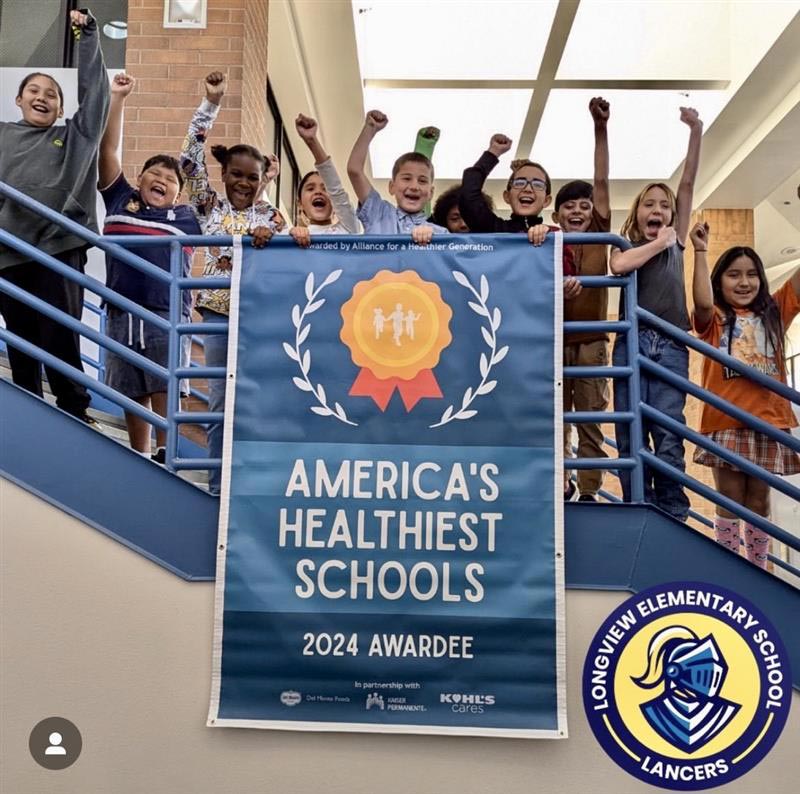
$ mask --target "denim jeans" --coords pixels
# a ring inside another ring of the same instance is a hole
[[[212,334],[204,336],[205,365],[209,367],[227,367],[228,334]],[[226,378],[208,379],[208,410],[212,412],[224,412]],[[220,458],[222,454],[223,430],[223,423],[209,424],[207,432],[208,456],[214,458]],[[207,309],[199,308],[203,323],[228,323],[228,316]],[[219,495],[221,482],[221,470],[209,470],[209,492],[214,495]]]
[[[673,480],[645,466],[644,471],[644,498],[683,522],[688,517],[689,501],[682,486]],[[651,328],[639,330],[638,341],[640,354],[681,376],[688,378],[688,350]],[[640,376],[640,400],[685,425],[685,393],[643,371]],[[685,471],[684,447],[682,438],[643,418],[642,422],[643,446],[664,462],[681,471]],[[629,411],[628,388],[625,379],[614,379],[614,406],[617,411]],[[616,437],[620,457],[630,456],[630,424],[621,423],[616,426]],[[615,341],[612,358],[613,366],[626,366],[627,358],[624,336],[619,335]],[[626,501],[631,500],[630,471],[620,471],[623,494]]]

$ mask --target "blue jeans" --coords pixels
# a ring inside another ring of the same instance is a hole
[[[689,501],[682,486],[673,480],[645,466],[644,471],[644,496],[646,500],[682,521],[688,517]],[[688,379],[688,350],[651,328],[643,328],[638,334],[639,354]],[[685,425],[685,393],[643,371],[640,376],[640,400]],[[642,418],[643,447],[651,450],[659,459],[683,472],[685,468],[683,439],[660,426]],[[617,411],[629,411],[628,388],[625,379],[614,379],[614,406]],[[630,424],[616,424],[616,438],[620,457],[630,456]],[[626,366],[627,358],[624,336],[619,335],[615,341],[612,358],[613,366]],[[630,472],[620,471],[624,500],[631,501]]]
[[[227,367],[228,334],[212,334],[204,336],[205,365],[209,367]],[[214,378],[208,380],[208,410],[212,412],[224,412],[226,378]],[[223,441],[223,424],[219,423],[209,424],[207,432],[208,456],[212,458],[221,458]],[[228,323],[228,316],[200,307],[199,311],[204,323]],[[221,483],[221,470],[209,470],[209,492],[214,495],[219,495]]]

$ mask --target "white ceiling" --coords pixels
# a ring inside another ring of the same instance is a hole
[[[270,7],[269,73],[285,120],[290,120],[299,112],[311,112],[319,118],[324,140],[341,172],[367,109],[380,108],[391,120],[372,145],[371,162],[377,188],[382,189],[396,155],[413,147],[417,129],[433,124],[442,130],[434,156],[439,191],[460,180],[462,170],[480,155],[493,132],[506,132],[516,143],[487,184],[498,205],[511,156],[532,156],[549,168],[556,189],[568,178],[591,178],[593,131],[587,108],[589,97],[601,94],[612,102],[609,130],[614,221],[623,214],[644,180],[678,178],[688,133],[678,119],[678,105],[698,106],[706,123],[696,194],[697,207],[764,207],[756,218],[778,216],[766,261],[774,266],[788,261],[779,251],[800,244],[800,200],[790,188],[800,166],[800,0],[733,0],[527,0],[271,0]],[[304,145],[290,133],[302,167],[311,166]]]

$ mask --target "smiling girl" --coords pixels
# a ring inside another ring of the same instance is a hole
[[[355,212],[331,159],[322,146],[318,136],[318,125],[314,119],[300,114],[294,122],[298,134],[308,147],[314,157],[316,170],[310,171],[302,178],[298,190],[298,201],[300,205],[300,217],[298,225],[292,227],[290,233],[297,243],[303,247],[309,247],[311,234],[359,234],[359,225]]]
[[[733,247],[720,256],[709,279],[706,258],[709,228],[698,223],[690,232],[695,251],[694,299],[693,326],[702,340],[767,375],[785,384],[784,334],[800,310],[800,268],[771,296],[762,261],[751,247]],[[765,435],[746,427],[743,423],[703,402],[700,432],[715,442],[772,473],[783,476],[800,473],[800,460],[795,452]],[[702,386],[776,428],[788,432],[798,424],[788,401],[737,372],[706,357],[703,363]],[[697,446],[693,461],[711,467],[717,491],[762,516],[769,516],[769,485],[762,480],[747,474],[710,452]],[[714,520],[715,540],[732,551],[739,552],[740,518],[717,505]],[[762,568],[766,568],[769,536],[748,522],[743,523],[747,559]]]
[[[97,147],[104,127],[109,103],[108,80],[99,44],[96,20],[91,15],[72,10],[70,16],[73,32],[78,40],[78,111],[62,124],[57,123],[64,113],[63,90],[51,76],[36,72],[24,77],[15,100],[23,119],[14,123],[0,122],[0,180],[93,231],[97,231],[95,200]],[[82,274],[84,270],[87,246],[84,240],[10,200],[0,200],[0,227]],[[12,248],[0,245],[0,275],[6,280],[79,320],[83,307],[83,288]],[[0,307],[7,329],[82,372],[78,334],[1,292]],[[46,366],[47,377],[59,408],[90,424],[95,424],[86,412],[90,399],[85,388]],[[41,365],[37,360],[9,346],[8,354],[14,383],[42,397]]]
[[[278,172],[278,162],[274,155],[265,158],[256,147],[240,143],[230,148],[218,145],[210,147],[212,154],[222,166],[223,196],[219,195],[210,185],[205,158],[206,137],[219,111],[219,105],[225,91],[226,77],[220,72],[212,72],[205,79],[205,97],[192,117],[180,157],[180,167],[186,182],[189,201],[199,220],[205,235],[253,235],[253,247],[262,247],[286,225],[278,210],[263,197],[264,187]],[[205,323],[228,322],[230,294],[228,289],[201,290],[196,304]],[[205,249],[204,276],[230,276],[233,256],[232,248],[212,246]],[[225,367],[227,362],[227,334],[216,334],[205,337],[205,361],[207,366]],[[225,397],[225,379],[209,379],[209,411],[223,411]],[[222,448],[222,424],[212,424],[208,430],[209,456],[220,457]],[[218,495],[220,487],[220,471],[210,471],[209,491]]]
[[[166,236],[181,236],[200,233],[200,227],[190,206],[178,203],[183,183],[177,159],[165,154],[154,155],[145,162],[134,187],[125,179],[118,156],[124,105],[135,84],[133,77],[123,73],[113,79],[108,123],[100,145],[99,168],[99,187],[107,212],[104,227],[104,235],[131,234]],[[106,384],[163,417],[167,412],[167,383],[109,351],[106,360]],[[166,319],[169,315],[170,299],[169,285],[153,278],[107,254],[106,258],[107,284],[113,290]],[[107,333],[111,338],[165,368],[168,361],[168,334],[113,305],[107,305]],[[135,414],[125,411],[125,417],[131,448],[148,456],[151,448],[151,426]],[[129,248],[132,252],[169,273],[170,267],[170,247]],[[156,429],[157,449],[153,459],[163,463],[166,432]],[[191,313],[191,292],[185,289],[182,304],[183,322],[189,322]],[[192,249],[183,248],[183,275],[190,276]],[[188,350],[184,344],[181,366],[188,366]]]
[[[633,243],[629,250],[612,249],[609,268],[617,276],[637,270],[638,305],[686,332],[690,327],[685,295],[683,253],[691,215],[694,184],[698,168],[703,124],[694,108],[680,108],[680,118],[690,129],[687,154],[677,195],[664,183],[649,183],[637,196],[620,232]],[[688,349],[645,324],[640,324],[638,346],[640,354],[688,379]],[[645,499],[682,521],[688,517],[689,501],[682,487],[670,478],[645,466]],[[685,393],[642,371],[640,378],[641,401],[684,424]],[[648,420],[642,419],[643,442],[658,458],[680,471],[685,471],[684,448],[681,437]],[[628,411],[628,385],[624,379],[614,379],[614,403],[616,411]],[[616,437],[620,458],[630,455],[629,425],[621,423],[616,426]],[[625,337],[618,333],[613,350],[613,366],[625,366],[627,361]],[[625,501],[630,501],[630,472],[619,471]],[[624,319],[624,312],[621,306],[620,319]]]

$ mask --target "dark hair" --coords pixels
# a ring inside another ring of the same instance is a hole
[[[511,162],[511,170],[512,172],[508,180],[506,188],[507,190],[511,188],[511,183],[518,171],[525,167],[534,167],[540,170],[545,175],[546,194],[551,195],[551,180],[547,171],[542,165],[529,159],[518,159]]]
[[[223,170],[225,170],[232,156],[243,154],[251,157],[260,163],[262,172],[266,172],[267,168],[267,160],[256,147],[246,144],[239,144],[229,147],[219,144],[211,146],[211,152],[213,156],[222,166]]]
[[[64,98],[63,91],[58,81],[49,74],[42,72],[33,72],[24,77],[19,86],[17,98],[21,97],[25,87],[34,77],[41,76],[50,79],[56,87],[62,109],[64,105]]]
[[[458,206],[461,195],[462,185],[458,184],[443,192],[435,202],[431,219],[435,223],[440,226],[447,227],[447,218],[452,209]],[[494,203],[491,197],[485,193],[481,193],[482,197],[487,206],[490,210],[494,211]]]
[[[430,171],[431,179],[434,180],[434,168],[430,159],[426,156],[417,152],[407,152],[398,157],[393,166],[392,171],[392,179],[396,178],[402,166],[409,162],[419,163],[425,165]]]
[[[779,308],[769,292],[767,279],[762,260],[751,247],[739,246],[726,250],[715,263],[711,276],[711,281],[714,303],[725,313],[725,320],[728,331],[728,352],[730,356],[735,325],[735,312],[723,297],[721,282],[723,275],[738,257],[747,257],[754,263],[759,279],[759,289],[755,298],[748,308],[762,320],[766,335],[767,343],[773,348],[780,373],[784,373],[784,338],[785,330]]]
[[[580,199],[584,199],[593,200],[593,185],[587,181],[581,180],[574,180],[563,185],[556,195],[555,200],[555,210],[556,212],[563,203]]]
[[[184,185],[184,179],[177,159],[169,155],[163,154],[157,154],[146,160],[142,168],[140,173],[143,173],[150,168],[156,165],[161,165],[175,172],[177,177],[180,189],[182,190]]]
[[[298,188],[298,198],[299,198],[305,184],[311,177],[315,175],[319,176],[319,171],[313,170],[308,172],[304,175],[300,181]]]

